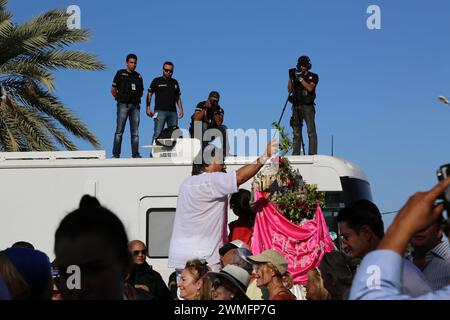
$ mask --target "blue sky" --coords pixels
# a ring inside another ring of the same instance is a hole
[[[356,162],[366,172],[371,183],[374,199],[382,212],[398,210],[414,191],[430,188],[436,181],[435,171],[441,165],[450,161],[449,138],[450,107],[442,104],[437,99],[438,94],[450,96],[450,42],[448,38],[450,27],[450,2],[445,0],[425,1],[324,1],[272,1],[264,0],[230,1],[201,0],[191,1],[174,0],[166,2],[148,1],[66,1],[46,0],[36,1],[14,0],[7,5],[17,23],[23,22],[47,10],[58,7],[65,8],[74,4],[81,8],[81,27],[91,29],[94,39],[75,47],[95,53],[109,68],[102,72],[83,72],[65,71],[57,72],[57,94],[89,127],[101,141],[102,147],[110,156],[115,126],[115,104],[110,94],[111,82],[116,71],[123,67],[126,54],[133,52],[139,56],[137,71],[142,74],[147,88],[153,78],[160,75],[162,61],[171,60],[175,63],[175,78],[179,80],[186,115],[180,123],[180,127],[188,127],[190,115],[197,102],[205,99],[209,91],[216,90],[222,93],[221,104],[225,110],[225,123],[232,128],[271,128],[271,123],[279,118],[286,96],[287,70],[295,65],[299,55],[306,54],[312,58],[313,69],[320,77],[317,93],[316,121],[320,154],[331,154],[331,135],[334,135],[334,155]],[[153,123],[141,108],[140,145],[149,144],[153,133]],[[369,30],[366,25],[368,5],[378,5],[381,10],[381,30]],[[129,132],[127,127],[122,146],[124,156],[130,156]],[[91,149],[84,142],[77,142],[81,149]],[[282,124],[289,127],[289,111]],[[385,216],[387,224],[391,217]]]

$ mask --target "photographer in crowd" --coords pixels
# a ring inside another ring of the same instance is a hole
[[[442,240],[443,236],[443,231],[442,227],[444,220],[443,216],[441,214],[436,221],[431,225],[416,233],[412,238],[410,243],[414,249],[412,254],[413,262],[423,273],[433,290],[437,290],[443,287],[450,285],[450,246],[448,242]]]
[[[369,300],[378,299],[382,300],[395,299],[412,299],[410,295],[402,294],[402,274],[403,256],[410,241],[418,232],[428,227],[433,225],[444,210],[444,205],[440,204],[436,205],[436,201],[450,185],[450,177],[439,183],[427,192],[418,192],[412,195],[397,215],[376,250],[366,255],[362,262],[353,282],[350,295],[350,299],[360,299]],[[450,299],[450,286],[446,286],[441,289],[416,297],[416,299],[423,300],[446,300]]]
[[[298,58],[297,68],[289,70],[288,90],[292,95],[292,111],[293,111],[290,123],[293,129],[293,155],[300,155],[300,151],[303,142],[302,135],[302,131],[303,119],[306,123],[309,141],[309,147],[308,154],[313,155],[317,154],[318,144],[315,123],[315,101],[316,95],[315,90],[317,86],[319,79],[318,75],[310,71],[312,66],[308,56],[302,56]]]

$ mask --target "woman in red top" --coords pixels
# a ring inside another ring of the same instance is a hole
[[[250,206],[251,193],[247,190],[243,189],[239,189],[239,191],[231,196],[230,203],[230,207],[233,211],[238,217],[238,219],[230,223],[229,226],[230,231],[229,236],[229,242],[236,240],[240,240],[247,244],[250,249],[251,245],[251,241],[253,232],[254,218],[254,213]]]

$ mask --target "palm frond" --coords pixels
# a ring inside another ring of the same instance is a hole
[[[12,24],[11,20],[12,16],[9,12],[4,9],[3,2],[6,6],[6,1],[1,1],[0,2],[0,37],[4,37],[10,32],[12,28]]]
[[[17,59],[19,63],[33,64],[50,69],[66,69],[89,70],[93,71],[98,70],[105,70],[105,65],[99,62],[98,58],[91,54],[80,51],[51,50],[43,52],[37,52],[27,56],[23,56]]]
[[[66,108],[52,92],[54,88],[54,78],[50,70],[61,69],[90,70],[102,70],[106,68],[96,56],[85,52],[73,50],[65,50],[68,45],[91,39],[90,31],[83,29],[68,29],[67,21],[70,16],[64,9],[50,10],[23,24],[13,24],[11,15],[6,9],[7,0],[0,0],[0,76],[1,84],[7,90],[8,103],[0,103],[0,150],[12,151],[35,150],[56,150],[55,142],[69,150],[76,150],[75,144],[67,137],[67,133],[88,141],[97,149],[100,145],[99,141],[87,127],[70,109]]]
[[[8,74],[11,76],[15,76],[19,78],[24,78],[30,81],[31,80],[38,82],[44,85],[50,91],[54,90],[54,78],[52,74],[43,67],[37,64],[32,61],[18,61],[17,62],[0,65],[0,74]]]
[[[16,99],[18,99],[25,104],[36,109],[53,118],[57,121],[67,130],[77,137],[84,139],[91,143],[94,147],[98,148],[100,144],[96,137],[90,131],[81,120],[76,117],[70,109],[64,107],[60,101],[53,95],[48,92],[42,90],[38,87],[35,88],[35,93],[31,94],[27,93],[23,85],[15,83],[16,84],[10,82],[9,85],[12,93]]]
[[[90,132],[90,131],[83,122],[74,115],[72,111],[64,107],[58,99],[50,94],[47,95],[39,97],[36,102],[35,106],[40,106],[41,111],[50,116],[54,118],[63,126],[70,132],[75,136],[86,140],[92,145],[97,148],[101,146],[94,134]]]
[[[47,36],[49,46],[54,49],[65,47],[71,44],[77,43],[89,40],[91,37],[90,32],[86,29],[67,29],[67,20],[71,17],[64,9],[55,9],[41,15],[30,21],[31,24],[40,26],[40,31]]]
[[[47,119],[43,122],[45,126],[48,131],[59,144],[64,148],[70,151],[74,151],[78,150],[78,147],[67,137],[66,137],[65,133],[54,125],[54,124],[50,119],[46,118]]]
[[[8,0],[0,0],[0,11],[5,11],[6,9],[6,7]]]
[[[26,23],[16,26],[4,37],[0,37],[0,46],[3,52],[0,55],[0,63],[5,63],[17,57],[33,54],[55,50],[59,50],[72,44],[88,40],[92,37],[87,29],[67,29],[67,19],[71,16],[61,9],[55,9],[41,15]]]
[[[90,32],[86,29],[67,29],[67,20],[71,17],[64,9],[55,9],[44,13],[29,21],[17,27],[16,31],[18,35],[28,35],[32,34],[45,36],[47,42],[41,46],[34,47],[35,50],[59,49],[75,43],[86,41],[91,38]]]
[[[32,151],[53,151],[57,150],[51,140],[48,136],[48,131],[46,127],[41,118],[26,107],[14,104],[13,111],[15,115],[17,124],[21,128],[21,132],[25,140],[29,143]]]
[[[51,118],[42,115],[24,106],[17,106],[15,110],[24,120],[34,124],[35,130],[37,126],[41,130],[47,134],[45,135],[49,134],[62,146],[66,149],[72,151],[77,150],[77,148],[70,139],[68,139],[60,129],[52,122]],[[56,149],[51,142],[52,149],[53,150],[57,150]],[[47,139],[46,143],[50,145],[50,140]],[[46,147],[45,147],[47,151],[52,150]]]
[[[1,102],[0,105],[0,143],[4,151],[16,152],[21,150],[20,144],[17,138],[15,122],[10,112],[7,111],[7,106]]]

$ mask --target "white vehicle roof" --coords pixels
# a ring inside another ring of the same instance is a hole
[[[192,163],[183,158],[139,158],[106,159],[106,151],[77,151],[75,152],[40,152],[0,153],[0,250],[8,247],[18,240],[29,241],[52,258],[54,235],[57,227],[64,216],[71,211],[77,208],[82,195],[89,194],[98,198],[102,205],[114,212],[123,222],[130,240],[137,239],[150,243],[150,248],[155,242],[159,253],[167,250],[167,240],[162,240],[161,235],[170,236],[176,206],[178,190],[182,181],[191,175]],[[307,183],[317,184],[320,191],[342,192],[342,177],[354,178],[367,183],[367,177],[359,167],[347,160],[321,155],[313,156],[289,156],[292,166],[298,169]],[[257,158],[229,157],[226,162],[229,171],[238,169],[242,166],[255,160]],[[149,260],[166,280],[170,273],[165,258],[153,259]],[[240,187],[251,191],[251,180]],[[228,221],[232,221],[237,217],[229,210]],[[151,257],[163,257],[163,254],[155,254]]]

